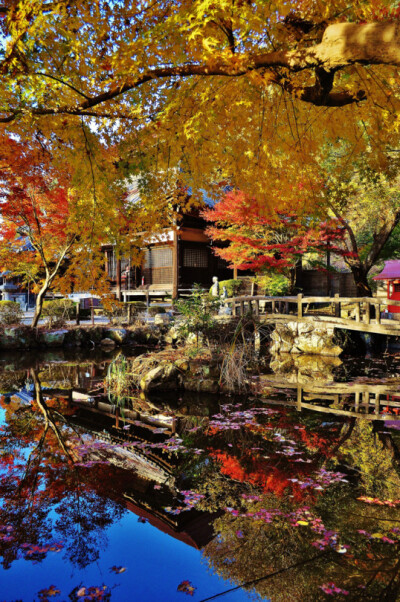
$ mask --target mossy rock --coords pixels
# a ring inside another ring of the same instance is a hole
[[[59,329],[61,330],[49,331],[43,331],[39,333],[39,340],[40,344],[49,347],[59,347],[63,346],[66,334],[69,332],[65,329]]]
[[[0,349],[29,349],[38,345],[36,334],[36,330],[26,326],[17,326],[15,327],[6,327],[0,334]]]

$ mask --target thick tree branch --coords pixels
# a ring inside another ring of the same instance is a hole
[[[301,100],[320,106],[337,107],[362,101],[366,98],[365,92],[361,90],[354,93],[333,90],[334,74],[345,67],[356,64],[369,65],[400,65],[400,23],[392,21],[366,24],[346,23],[336,23],[327,27],[320,43],[310,47],[302,47],[295,50],[287,50],[275,51],[250,57],[242,55],[241,60],[221,58],[219,63],[214,59],[213,64],[187,63],[182,65],[157,67],[115,85],[93,97],[86,97],[84,101],[76,105],[65,105],[24,110],[18,108],[12,109],[0,118],[0,122],[9,123],[24,112],[37,115],[52,115],[63,114],[101,116],[91,111],[94,107],[113,100],[136,88],[154,80],[161,79],[184,78],[193,76],[210,77],[214,76],[237,77],[245,75],[255,70],[273,70],[271,81]],[[315,86],[297,87],[288,79],[284,80],[276,76],[277,68],[285,68],[291,74],[307,70],[315,71],[316,81]],[[115,118],[121,116],[111,111],[105,114]]]

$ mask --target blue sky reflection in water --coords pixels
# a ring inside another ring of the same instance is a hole
[[[202,600],[242,583],[253,584],[261,598],[280,602],[337,599],[362,600],[396,600],[400,586],[400,516],[399,435],[396,405],[388,406],[391,420],[386,426],[382,420],[358,420],[352,417],[308,411],[300,413],[289,407],[266,404],[256,397],[246,399],[196,398],[134,400],[117,426],[106,397],[94,407],[91,403],[69,404],[69,390],[89,374],[103,376],[94,363],[89,371],[87,366],[47,366],[29,373],[32,402],[18,395],[1,397],[0,551],[2,558],[0,601],[8,602],[38,600]],[[18,371],[2,377],[1,390],[17,391]],[[222,598],[235,602],[250,599],[250,595],[241,589]],[[173,415],[178,418],[175,435],[168,429]],[[277,571],[276,578],[260,581],[261,577]],[[286,389],[282,394],[287,400],[294,392]],[[21,371],[21,386],[27,372]]]

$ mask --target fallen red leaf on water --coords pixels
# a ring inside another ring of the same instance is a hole
[[[47,601],[49,597],[53,597],[61,593],[62,592],[58,589],[57,589],[55,585],[51,585],[49,588],[45,588],[39,591],[38,594],[39,598],[41,602],[45,602]]]
[[[178,591],[193,596],[194,593],[196,589],[191,583],[189,580],[184,580],[178,585],[177,590]]]
[[[114,566],[112,567],[111,567],[110,571],[116,573],[116,574],[120,574],[126,571],[126,567],[120,566]]]

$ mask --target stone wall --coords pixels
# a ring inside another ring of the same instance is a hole
[[[71,347],[87,347],[92,348],[97,346],[110,347],[135,344],[140,345],[153,345],[158,343],[163,334],[156,328],[135,328],[129,329],[97,326],[93,327],[78,327],[53,330],[34,328],[27,326],[17,326],[13,327],[6,327],[0,330],[0,351],[4,350]]]

